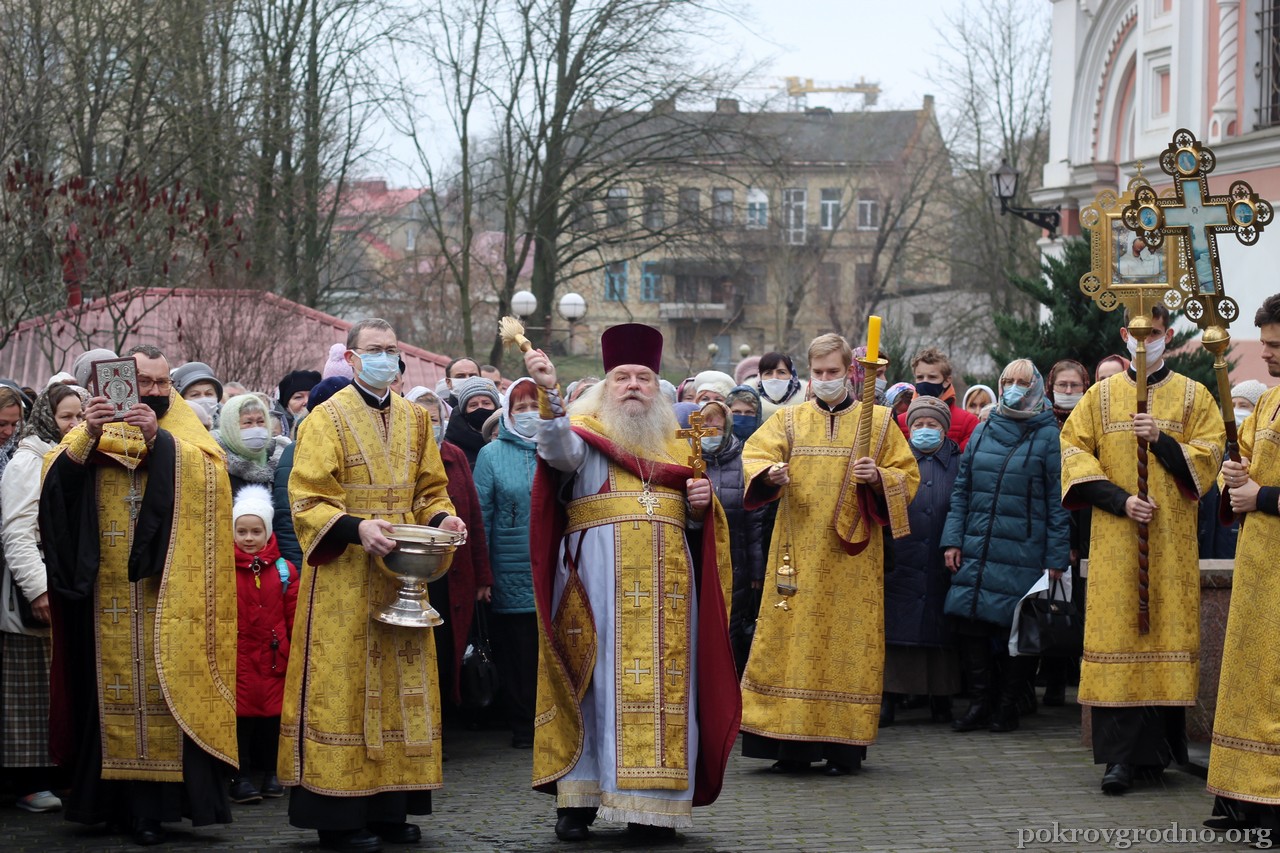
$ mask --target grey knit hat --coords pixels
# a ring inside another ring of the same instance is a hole
[[[458,402],[458,409],[465,413],[467,409],[467,404],[470,399],[477,396],[487,396],[492,400],[495,408],[501,408],[500,396],[496,386],[491,380],[476,376],[468,378],[459,383],[455,380],[453,388],[454,395]]]
[[[77,357],[74,361],[70,372],[74,375],[78,384],[88,390],[92,371],[91,365],[93,361],[113,359],[118,357],[116,353],[108,349],[98,348],[89,350]]]
[[[182,396],[189,387],[198,382],[211,382],[215,387],[217,396],[220,401],[223,395],[223,389],[222,385],[208,365],[201,362],[189,362],[171,370],[171,378],[179,396]]]
[[[910,405],[907,411],[906,420],[909,429],[917,418],[925,416],[931,417],[940,422],[944,432],[949,431],[951,422],[951,413],[948,404],[933,396],[918,396]]]

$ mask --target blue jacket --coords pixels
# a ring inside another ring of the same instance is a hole
[[[509,427],[505,416],[500,423],[497,438],[480,449],[473,474],[483,516],[494,580],[491,605],[495,613],[531,613],[535,611],[530,558],[529,525],[531,494],[536,461],[536,444],[522,438]]]
[[[890,644],[914,646],[945,646],[950,639],[943,613],[943,605],[951,583],[951,575],[944,563],[941,539],[949,508],[953,485],[959,473],[961,452],[956,442],[948,437],[934,454],[927,454],[913,449],[920,474],[920,486],[908,509],[911,534],[901,539],[885,538],[890,545],[885,569],[885,641]]]
[[[272,525],[282,557],[294,565],[301,571],[303,566],[302,550],[293,526],[288,489],[288,483],[293,464],[296,444],[291,444],[284,448],[276,467],[272,489],[274,516]]]
[[[965,450],[951,496],[951,504],[941,546],[962,548],[961,568],[952,577],[945,604],[946,614],[1011,627],[1017,603],[1047,568],[1066,569],[1069,565],[1069,515],[1061,503],[1059,431],[1052,411],[1046,410],[1028,419],[1018,420],[993,412],[988,421],[974,431]]]

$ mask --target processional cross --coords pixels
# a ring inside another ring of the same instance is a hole
[[[689,439],[691,444],[691,453],[688,459],[688,465],[693,471],[693,479],[698,479],[704,476],[706,465],[702,455],[701,438],[720,435],[720,428],[704,426],[702,412],[695,410],[689,414],[689,421],[690,425],[688,429],[678,429],[677,437]]]

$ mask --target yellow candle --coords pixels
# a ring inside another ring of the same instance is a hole
[[[866,359],[873,362],[878,360],[878,355],[881,327],[881,317],[873,315],[869,316]]]

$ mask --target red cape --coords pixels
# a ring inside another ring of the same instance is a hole
[[[715,531],[715,513],[709,511],[702,531],[689,534],[698,594],[697,683],[698,699],[695,711],[699,729],[699,749],[696,758],[693,806],[703,806],[714,802],[720,793],[726,766],[737,736],[741,717],[741,695],[729,641],[726,604],[720,583]],[[534,590],[543,642],[552,643],[551,605],[560,544],[566,525],[566,514],[559,494],[564,481],[561,473],[539,458],[532,492],[530,526],[530,545]],[[574,426],[573,431],[593,448],[638,477],[645,479],[634,456],[601,436],[585,428]],[[661,486],[683,490],[693,471],[686,466],[658,464],[651,481]],[[556,790],[554,781],[537,788],[551,794]]]

